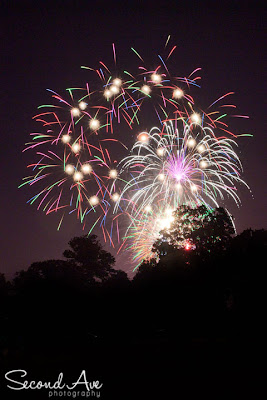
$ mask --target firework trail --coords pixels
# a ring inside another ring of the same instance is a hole
[[[180,120],[166,121],[162,131],[153,127],[149,133],[143,133],[133,147],[130,155],[124,158],[120,164],[120,176],[130,176],[122,190],[121,195],[122,199],[127,193],[130,200],[128,206],[133,214],[137,214],[147,206],[152,206],[160,202],[170,206],[175,209],[182,204],[189,204],[193,205],[208,204],[218,207],[218,200],[224,200],[226,194],[239,205],[240,201],[237,191],[237,185],[242,184],[247,186],[241,177],[242,167],[240,160],[235,151],[236,143],[233,139],[225,138],[217,139],[211,128],[203,126],[196,122]]]
[[[137,267],[145,259],[151,259],[154,255],[152,251],[153,244],[160,236],[160,230],[168,230],[172,217],[170,213],[166,218],[166,212],[173,211],[187,205],[194,208],[204,204],[210,209],[214,207],[219,207],[219,203],[229,197],[233,199],[237,205],[241,204],[237,191],[239,185],[247,185],[241,177],[242,167],[240,160],[235,150],[237,143],[232,139],[222,137],[218,139],[210,127],[204,127],[193,116],[187,121],[181,120],[165,121],[163,129],[153,128],[149,133],[143,132],[133,147],[130,155],[121,160],[118,178],[125,182],[115,208],[120,204],[120,199],[128,199],[126,210],[131,216],[132,223],[129,228],[127,237],[129,244],[127,248],[134,252],[133,260],[137,262]],[[184,241],[185,248],[188,243]]]
[[[142,213],[139,214],[138,218],[132,218],[124,238],[125,250],[133,252],[133,262],[136,264],[134,270],[141,264],[144,259],[149,260],[155,257],[155,253],[152,251],[153,245],[161,236],[161,230],[170,230],[174,218],[173,214],[174,210],[169,207],[162,207],[158,206],[153,209],[149,206],[146,206]]]
[[[167,208],[175,209],[183,204],[194,206],[208,203],[216,206],[228,196],[239,205],[240,201],[237,190],[239,184],[247,185],[241,178],[242,166],[236,152],[236,137],[227,124],[228,111],[235,110],[236,106],[226,101],[234,92],[227,93],[210,104],[205,111],[197,106],[193,95],[200,87],[199,67],[186,76],[173,75],[168,63],[177,46],[170,47],[170,37],[167,38],[163,54],[157,56],[156,68],[148,66],[143,58],[135,49],[130,48],[139,64],[135,71],[118,68],[116,49],[112,44],[113,66],[109,67],[101,60],[96,68],[81,66],[91,78],[83,87],[66,88],[67,96],[63,96],[52,90],[47,90],[52,100],[38,107],[38,113],[33,118],[39,129],[30,134],[31,141],[26,144],[24,151],[33,154],[33,160],[27,167],[32,171],[24,178],[20,187],[28,186],[34,192],[28,202],[47,214],[58,213],[59,217],[58,230],[68,214],[75,214],[89,234],[98,227],[102,231],[104,240],[115,247],[114,238],[119,243],[120,249],[125,245],[134,252],[134,258],[138,261],[149,255],[149,250],[141,250],[143,237],[153,238],[149,233],[149,226],[161,218]],[[142,128],[151,116],[156,117],[158,127],[142,133]],[[153,215],[143,212],[150,208]],[[230,115],[234,117],[248,117],[240,115]],[[158,224],[154,230],[158,236]],[[130,156],[127,148],[131,148]]]

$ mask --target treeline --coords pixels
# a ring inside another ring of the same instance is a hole
[[[70,248],[62,253],[67,260],[51,260],[33,263],[28,269],[18,272],[12,282],[6,282],[4,275],[0,275],[0,290],[2,301],[2,318],[8,317],[10,323],[15,321],[19,330],[26,330],[34,325],[37,330],[40,323],[43,332],[68,323],[67,331],[76,330],[75,321],[95,335],[108,335],[118,331],[122,339],[122,332],[127,328],[143,332],[147,329],[153,331],[164,329],[171,330],[173,335],[181,334],[196,324],[194,331],[196,335],[212,333],[223,318],[242,317],[248,321],[244,335],[253,329],[250,318],[257,315],[265,297],[266,273],[265,261],[267,245],[267,231],[263,230],[254,231],[248,230],[230,240],[226,248],[200,253],[195,250],[178,249],[165,244],[165,251],[160,253],[159,262],[143,262],[133,280],[129,280],[126,273],[114,268],[115,260],[113,256],[102,248],[95,235],[74,238],[69,242]],[[233,335],[233,330],[228,332],[225,324],[220,330],[220,334]],[[172,331],[177,324],[177,320],[181,320],[181,329]]]
[[[63,253],[65,260],[51,260],[33,263],[28,269],[18,272],[12,282],[6,282],[5,277],[0,275],[1,315],[1,351],[26,342],[42,341],[48,343],[57,339],[62,343],[74,337],[107,340],[111,338],[122,341],[151,339],[151,340],[183,337],[187,340],[214,337],[245,339],[255,335],[259,336],[264,333],[259,328],[266,297],[266,268],[267,230],[247,230],[233,238],[219,250],[199,253],[195,249],[190,251],[163,243],[158,244],[159,254],[159,261],[143,262],[133,280],[129,280],[126,273],[114,268],[115,260],[113,256],[102,248],[95,235],[72,238],[69,244],[70,248]]]

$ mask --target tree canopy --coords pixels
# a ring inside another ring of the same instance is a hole
[[[93,281],[97,279],[103,280],[107,279],[116,273],[113,267],[115,263],[115,258],[108,252],[104,250],[98,240],[96,235],[87,236],[76,237],[72,238],[69,242],[70,249],[68,249],[63,252],[63,256],[68,259],[71,263],[75,264],[83,273],[88,281]]]
[[[96,235],[89,236],[86,235],[72,238],[69,242],[69,249],[64,250],[63,255],[67,260],[48,260],[34,263],[29,267],[27,271],[21,270],[17,275],[15,279],[17,288],[22,287],[39,287],[44,284],[83,287],[95,285],[106,282],[124,281],[128,281],[127,274],[123,271],[114,268],[115,262],[114,256],[107,251],[103,249]]]
[[[204,205],[195,208],[185,205],[183,205],[173,212],[173,221],[169,229],[161,231],[161,236],[155,243],[153,249],[157,255],[166,255],[167,250],[168,248],[168,253],[172,252],[176,249],[193,250],[197,254],[202,256],[212,252],[220,252],[226,248],[234,234],[234,227],[230,215],[222,208],[211,209]]]

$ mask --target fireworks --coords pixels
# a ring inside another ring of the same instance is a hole
[[[132,243],[129,248],[133,249],[137,260],[145,255],[146,260],[152,257],[152,245],[159,236],[160,229],[169,229],[170,219],[162,218],[162,212],[158,211],[159,206],[165,210],[169,209],[175,210],[185,204],[195,207],[203,204],[218,207],[219,202],[230,196],[238,206],[240,201],[237,191],[239,185],[247,185],[241,177],[242,167],[240,160],[235,151],[236,143],[233,139],[225,138],[217,138],[211,128],[203,126],[194,122],[188,123],[182,120],[166,121],[162,131],[154,127],[147,135],[145,141],[140,138],[134,145],[130,155],[121,161],[121,175],[131,177],[123,180],[126,182],[122,190],[121,199],[126,196],[130,199],[126,209],[131,215],[134,222],[129,237]],[[146,212],[155,210],[158,217],[148,218]]]
[[[154,127],[147,135],[146,140],[138,140],[134,145],[130,155],[121,161],[121,175],[132,176],[127,181],[122,191],[122,196],[128,195],[131,199],[128,206],[134,214],[142,210],[148,205],[152,206],[159,203],[169,205],[175,209],[184,204],[198,205],[211,203],[218,207],[218,200],[223,200],[227,194],[239,205],[240,201],[237,191],[238,184],[247,185],[241,178],[242,165],[235,151],[236,143],[233,139],[222,138],[217,139],[211,128],[194,123],[188,123],[182,120],[165,122],[163,132]]]
[[[149,260],[156,257],[153,251],[152,252],[153,245],[161,236],[161,231],[170,229],[173,221],[174,221],[173,210],[169,207],[163,208],[159,206],[153,209],[149,206],[146,206],[143,212],[139,214],[139,219],[133,219],[127,231],[126,236],[124,239],[126,244],[125,249],[132,252],[134,261],[136,264],[135,269],[141,264],[144,259]]]
[[[19,187],[27,185],[36,190],[28,202],[47,213],[60,213],[59,229],[64,218],[69,214],[75,213],[89,234],[97,226],[103,231],[103,239],[115,247],[113,240],[114,235],[120,247],[127,242],[137,261],[150,256],[151,248],[161,229],[168,229],[170,217],[166,218],[166,210],[175,210],[183,204],[194,206],[203,204],[217,206],[228,196],[239,206],[238,184],[246,185],[241,177],[242,167],[236,151],[236,135],[230,131],[226,121],[227,114],[223,111],[236,108],[231,104],[221,104],[218,111],[213,108],[233,93],[227,93],[216,100],[205,111],[197,107],[191,92],[200,88],[199,67],[186,77],[172,76],[166,64],[176,47],[169,49],[169,37],[163,55],[159,55],[156,68],[146,66],[142,57],[135,49],[131,49],[142,63],[136,71],[118,70],[116,51],[113,43],[114,66],[110,68],[100,60],[98,69],[82,66],[91,76],[91,80],[84,87],[68,88],[66,97],[48,89],[52,102],[38,107],[38,113],[33,118],[40,128],[31,137],[24,150],[33,152],[34,161],[27,167],[32,170]],[[155,116],[158,126],[149,131],[140,129],[146,122],[147,115]]]
[[[37,203],[37,210],[41,209],[48,214],[52,212],[61,212],[65,215],[76,211],[78,217],[83,224],[92,209],[95,215],[101,215],[100,221],[106,218],[109,208],[109,203],[112,198],[111,187],[115,190],[114,179],[116,175],[116,164],[110,155],[110,149],[117,149],[122,147],[118,140],[111,139],[112,143],[105,137],[99,140],[95,137],[90,139],[90,144],[83,130],[83,126],[76,128],[74,121],[70,122],[66,134],[66,123],[59,122],[55,124],[46,121],[42,124],[49,126],[45,134],[34,133],[32,142],[28,143],[25,151],[35,150],[35,161],[27,167],[32,168],[33,174],[25,178],[21,186],[27,185],[37,189],[37,193],[30,199],[30,204]],[[46,116],[50,116],[49,112]],[[61,217],[60,226],[62,221]]]

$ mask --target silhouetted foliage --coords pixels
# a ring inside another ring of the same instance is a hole
[[[71,250],[64,250],[63,256],[69,260],[77,266],[84,275],[84,278],[89,282],[95,282],[97,278],[101,282],[113,277],[118,273],[113,267],[115,263],[115,258],[108,252],[103,249],[100,243],[97,239],[96,235],[86,236],[76,237],[70,240],[69,245],[71,248]]]
[[[205,257],[210,253],[214,254],[225,250],[234,234],[234,228],[229,214],[222,208],[210,209],[204,205],[194,208],[184,205],[173,212],[173,216],[174,220],[171,225],[170,229],[161,231],[161,238],[156,241],[153,248],[154,252],[161,256],[166,254],[167,251],[173,253],[172,248],[179,249],[188,247],[192,251],[193,249],[198,256]]]
[[[1,273],[0,274],[0,296],[6,295],[8,288],[8,283],[6,282],[5,275]]]
[[[207,208],[206,211],[205,218],[203,219],[201,224],[195,229],[194,228],[189,236],[188,234],[189,239],[195,244],[197,253],[202,254],[205,252],[210,252],[217,253],[222,251],[226,249],[230,242],[235,232],[231,219],[228,213],[221,207],[214,210],[210,213],[207,213]],[[202,209],[206,206],[201,206]]]
[[[115,258],[108,252],[104,250],[95,235],[76,237],[70,240],[69,245],[71,249],[65,250],[63,254],[67,260],[48,260],[34,263],[29,267],[27,271],[21,271],[17,273],[14,282],[16,289],[24,292],[30,289],[38,292],[42,290],[54,290],[80,289],[84,289],[109,281],[109,285],[128,282],[127,274],[123,271],[118,270],[112,267],[115,263]]]
[[[47,261],[35,262],[29,267],[27,271],[21,271],[17,273],[14,282],[17,290],[25,292],[29,290],[40,292],[40,290],[50,290],[58,290],[61,288],[74,288],[75,286],[81,288],[84,284],[81,274],[74,263],[63,260],[45,260]]]
[[[231,225],[225,212],[218,210],[200,223],[192,238],[188,236],[185,240],[192,240],[191,250],[176,246],[176,242],[163,241],[155,244],[159,259],[143,262],[132,281],[128,280],[126,273],[115,269],[113,256],[103,249],[95,236],[74,238],[70,241],[70,248],[64,252],[65,260],[51,260],[33,263],[26,271],[20,271],[13,281],[14,291],[6,292],[0,315],[0,321],[3,328],[0,334],[0,358],[20,360],[18,353],[25,359],[38,353],[40,360],[68,357],[72,360],[85,355],[86,359],[91,359],[93,352],[101,365],[108,349],[114,349],[113,359],[119,351],[127,356],[130,351],[137,354],[139,361],[145,351],[171,353],[177,348],[179,353],[190,346],[192,352],[204,343],[220,343],[228,349],[225,367],[230,362],[229,357],[239,344],[246,357],[249,350],[264,343],[266,332],[264,321],[266,297],[266,274],[265,261],[267,246],[267,230],[247,230],[233,238]],[[0,276],[0,287],[6,287],[4,276]],[[204,345],[205,358],[208,351]],[[209,240],[208,231],[213,238]]]

